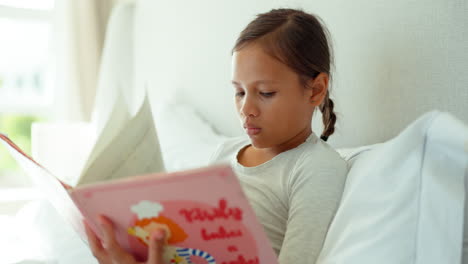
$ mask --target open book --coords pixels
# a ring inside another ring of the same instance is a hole
[[[100,132],[95,144],[84,167],[75,185],[79,185],[126,177],[130,175],[134,175],[164,171],[164,166],[150,105],[148,97],[145,96],[143,103],[135,116],[131,118],[125,103],[119,93],[111,113]]]
[[[0,134],[0,140],[30,177],[35,184],[45,195],[62,217],[69,222],[86,242],[86,237],[82,221],[85,217],[92,229],[101,237],[100,229],[97,221],[98,215],[103,214],[109,217],[115,224],[117,241],[140,261],[146,258],[149,235],[154,228],[161,227],[170,233],[164,253],[165,263],[277,263],[275,254],[243,192],[237,178],[229,166],[222,165],[180,172],[165,173],[150,107],[146,98],[138,113],[132,118],[125,119],[123,114],[113,113],[97,142],[80,177],[76,187],[72,188],[60,180],[26,154],[5,135]],[[116,107],[113,111],[124,111]],[[121,120],[110,120],[117,117]],[[120,128],[114,125],[120,123]]]

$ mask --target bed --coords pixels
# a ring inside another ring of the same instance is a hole
[[[463,263],[468,263],[463,253],[463,241],[465,205],[465,180],[468,176],[468,51],[468,3],[462,0],[448,2],[441,0],[420,2],[399,0],[391,2],[366,0],[317,2],[311,1],[228,1],[205,0],[196,2],[140,0],[124,2],[114,9],[109,25],[103,54],[93,122],[99,126],[114,102],[118,89],[125,96],[127,106],[135,113],[147,91],[150,96],[165,163],[169,171],[206,165],[217,144],[229,137],[242,135],[234,109],[230,84],[230,51],[238,33],[258,13],[277,7],[299,7],[322,17],[332,34],[336,61],[332,93],[338,114],[337,132],[328,141],[351,165],[342,202],[329,231],[318,263]],[[18,263],[96,263],[87,248],[46,202],[39,200],[26,205],[10,223],[27,227],[17,234],[32,250],[17,259]],[[318,133],[322,130],[319,113],[314,118],[313,129]],[[46,140],[46,136],[36,135],[36,140]]]

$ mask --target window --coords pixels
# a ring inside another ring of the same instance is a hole
[[[52,40],[54,0],[0,0],[0,32],[2,41],[0,41],[0,131],[6,134],[21,147],[30,153],[30,130],[32,122],[46,120],[52,106],[54,93],[54,72]],[[22,187],[29,186],[29,182],[22,172],[11,158],[4,147],[0,145],[0,189]],[[0,197],[0,207],[2,202],[2,197]],[[16,197],[9,197],[13,201]],[[0,214],[5,213],[0,210]]]
[[[53,73],[52,75],[53,64],[51,59],[52,51],[51,46],[52,18],[51,11],[53,1],[21,0],[0,0],[0,32],[2,40],[0,44],[0,112],[31,113],[44,112],[47,107],[52,103],[53,89]]]

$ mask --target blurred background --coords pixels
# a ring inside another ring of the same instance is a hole
[[[94,100],[97,75],[109,14],[119,0],[0,0],[0,132],[7,135],[30,155],[31,151],[31,123],[38,121],[47,121],[70,122],[89,121]],[[3,147],[0,147],[0,215],[13,215],[20,206],[22,200],[30,199],[35,195],[31,190],[29,181]]]

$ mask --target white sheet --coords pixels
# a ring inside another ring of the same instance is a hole
[[[87,246],[74,231],[69,223],[65,223],[52,206],[46,200],[37,200],[29,203],[25,206],[14,216],[0,216],[0,246],[1,250],[0,259],[0,263],[5,264],[86,264],[98,264],[90,252]]]
[[[355,160],[349,172],[341,204],[331,225],[318,263],[349,264],[369,264],[378,262],[380,264],[425,264],[460,263],[461,253],[463,226],[463,210],[465,194],[464,187],[464,174],[468,164],[468,154],[464,149],[464,143],[468,141],[468,128],[462,123],[449,114],[435,111],[426,114],[414,122],[398,136],[363,153]]]

